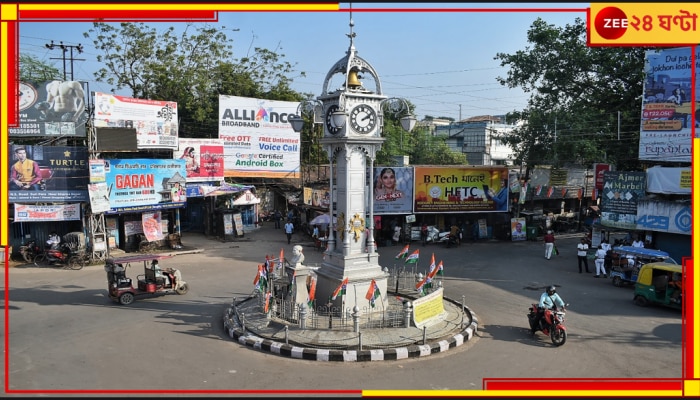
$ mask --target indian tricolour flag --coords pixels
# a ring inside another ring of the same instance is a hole
[[[313,303],[315,298],[316,286],[317,281],[315,277],[312,277],[311,281],[311,285],[309,291],[309,296],[307,302],[308,306],[311,308],[313,307]]]
[[[380,291],[378,286],[374,279],[373,278],[366,294],[366,299],[370,301],[371,308],[375,306],[375,300],[380,297]]]
[[[429,266],[429,270],[428,274],[432,276],[433,275],[436,273],[434,271],[436,267],[434,255],[434,252],[431,256],[431,261]]]
[[[348,284],[348,278],[346,277],[335,290],[332,295],[332,300],[334,300],[340,295],[345,295],[346,292],[346,288]]]
[[[407,257],[405,263],[410,263],[414,264],[418,262],[419,258],[419,249],[417,249],[411,254]]]
[[[400,259],[404,258],[408,255],[409,249],[409,245],[406,245],[400,252],[400,253],[395,256],[395,259]]]
[[[441,259],[437,267],[437,275],[443,275],[443,263]]]

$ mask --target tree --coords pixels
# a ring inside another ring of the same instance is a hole
[[[59,79],[57,80],[62,80],[62,75],[56,67],[49,65],[30,55],[20,54],[19,63],[20,81],[27,82],[44,82]]]
[[[496,78],[502,85],[512,88],[519,87],[531,96],[525,109],[507,114],[508,122],[522,121],[522,126],[509,134],[498,137],[514,149],[517,161],[524,161],[529,166],[543,163],[559,166],[575,164],[588,167],[595,162],[605,162],[616,164],[619,170],[639,170],[638,151],[644,72],[645,48],[625,47],[587,47],[586,42],[586,27],[583,19],[577,18],[573,24],[559,29],[539,18],[532,24],[527,36],[532,46],[512,54],[498,53],[494,58],[510,68],[506,77]],[[621,127],[618,132],[618,114]]]
[[[105,66],[95,73],[96,80],[113,85],[116,89],[129,88],[134,98],[174,101],[178,103],[181,137],[215,137],[218,130],[218,98],[220,94],[278,100],[299,101],[303,96],[290,88],[293,65],[282,60],[284,55],[271,50],[259,48],[239,59],[233,59],[233,42],[226,35],[227,28],[187,24],[184,30],[178,35],[173,26],[160,33],[142,23],[123,23],[116,25],[96,23],[84,36],[93,40],[96,50],[104,52],[96,58]]]

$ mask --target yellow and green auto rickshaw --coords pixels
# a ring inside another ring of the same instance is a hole
[[[646,263],[641,267],[635,284],[634,303],[640,306],[646,306],[654,304],[658,304],[674,308],[681,309],[683,301],[683,285],[685,277],[683,273],[681,265],[663,262]]]

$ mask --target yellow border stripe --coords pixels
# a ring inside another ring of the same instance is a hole
[[[261,4],[251,3],[244,3],[240,4],[167,4],[167,9],[176,11],[183,10],[194,10],[198,11],[205,10],[222,11],[220,12],[231,11],[263,10],[272,11],[335,11],[339,10],[339,3],[328,3],[324,4],[312,3],[265,3]],[[163,9],[163,4],[19,4],[19,10],[33,11],[40,10],[158,10]]]
[[[0,212],[0,246],[7,246],[9,242],[8,239],[8,215],[9,211],[8,192],[9,191],[7,162],[8,158],[8,112],[7,107],[3,106],[0,109],[0,160],[5,163],[0,169],[0,205],[2,212]],[[4,105],[8,103],[9,91],[8,72],[8,60],[7,51],[2,51],[0,57],[0,104]],[[8,22],[3,22],[0,22],[0,48],[4,49],[8,49]],[[3,5],[2,10],[3,18],[5,15],[6,7]]]

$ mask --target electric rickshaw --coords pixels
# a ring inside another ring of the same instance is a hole
[[[175,294],[185,295],[189,289],[188,284],[182,279],[180,271],[176,269],[154,267],[158,260],[171,258],[171,255],[143,254],[116,258],[110,258],[106,260],[104,268],[107,273],[108,281],[108,296],[113,300],[123,305],[130,305],[137,297],[151,297],[160,295]],[[136,287],[131,279],[126,276],[126,270],[133,264],[143,263],[144,273],[136,276]]]
[[[643,265],[653,262],[664,262],[677,265],[677,262],[665,251],[629,246],[619,246],[612,249],[611,260],[609,275],[614,286],[621,287],[627,284],[634,285],[637,281],[640,269]]]

